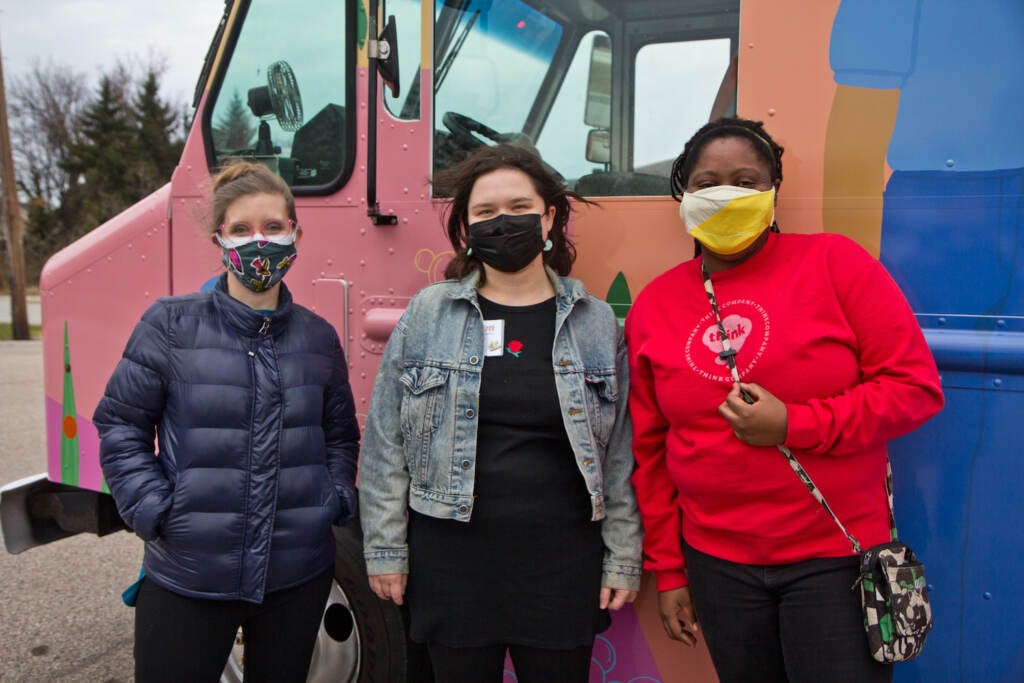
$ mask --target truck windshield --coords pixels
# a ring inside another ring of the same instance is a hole
[[[580,193],[603,195],[668,195],[668,170],[683,141],[708,120],[735,111],[735,59],[738,36],[738,0],[669,3],[641,0],[626,3],[600,0],[434,0],[434,169],[446,167],[475,146],[507,142],[533,148]],[[419,97],[418,86],[407,92],[403,112],[416,112],[409,99]],[[389,12],[405,4],[400,0],[390,0]]]
[[[504,141],[514,141],[529,145],[533,142],[524,136],[527,120],[564,33],[562,26],[524,3],[516,1],[468,0],[437,5],[435,42],[435,128],[441,134],[435,138],[445,144],[435,154],[451,156],[479,141],[488,144]]]

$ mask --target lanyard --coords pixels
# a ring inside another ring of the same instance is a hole
[[[806,471],[788,448],[778,444],[778,449],[785,457],[793,470],[812,496],[817,500],[850,542],[854,553],[860,554],[862,549],[857,539],[848,532],[829,506],[822,494]],[[727,365],[734,382],[741,382],[735,360],[736,351],[732,348],[719,312],[711,278],[702,259],[701,270],[704,288],[715,317],[723,349],[718,355]],[[886,488],[889,511],[891,540],[896,540],[897,536],[894,520],[891,465],[887,458]],[[749,404],[753,404],[754,400],[747,392],[741,389],[741,397]]]

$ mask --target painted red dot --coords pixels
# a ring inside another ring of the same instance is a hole
[[[72,416],[66,416],[63,421],[63,432],[66,438],[71,439],[75,437],[77,433],[77,424],[75,418]]]
[[[521,29],[525,28],[526,24],[525,20],[520,20],[517,24],[517,28]]]

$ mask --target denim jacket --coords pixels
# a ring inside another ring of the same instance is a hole
[[[478,274],[457,282],[452,280],[432,284],[414,296],[389,339],[375,382],[360,459],[360,508],[368,574],[408,573],[407,508],[438,518],[469,521],[473,510],[480,377],[484,361],[483,318],[477,301]],[[628,369],[622,332],[609,305],[587,293],[580,282],[547,271],[556,292],[556,330],[552,356],[558,396],[568,437],[580,472],[590,494],[593,521],[601,521],[605,550],[602,586],[637,591],[640,582],[642,529],[630,477],[632,472],[631,429],[627,407]]]

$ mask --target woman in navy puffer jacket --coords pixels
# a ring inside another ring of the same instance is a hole
[[[136,681],[217,681],[240,626],[244,630],[246,680],[304,681],[332,577],[335,547],[331,524],[344,524],[356,511],[355,477],[359,435],[344,355],[336,332],[325,320],[293,302],[281,278],[294,260],[299,236],[293,198],[285,182],[261,165],[237,161],[214,179],[212,240],[221,248],[227,271],[213,291],[161,299],[146,312],[130,339],[93,417],[101,437],[100,464],[122,518],[145,541],[144,572],[136,603]]]

